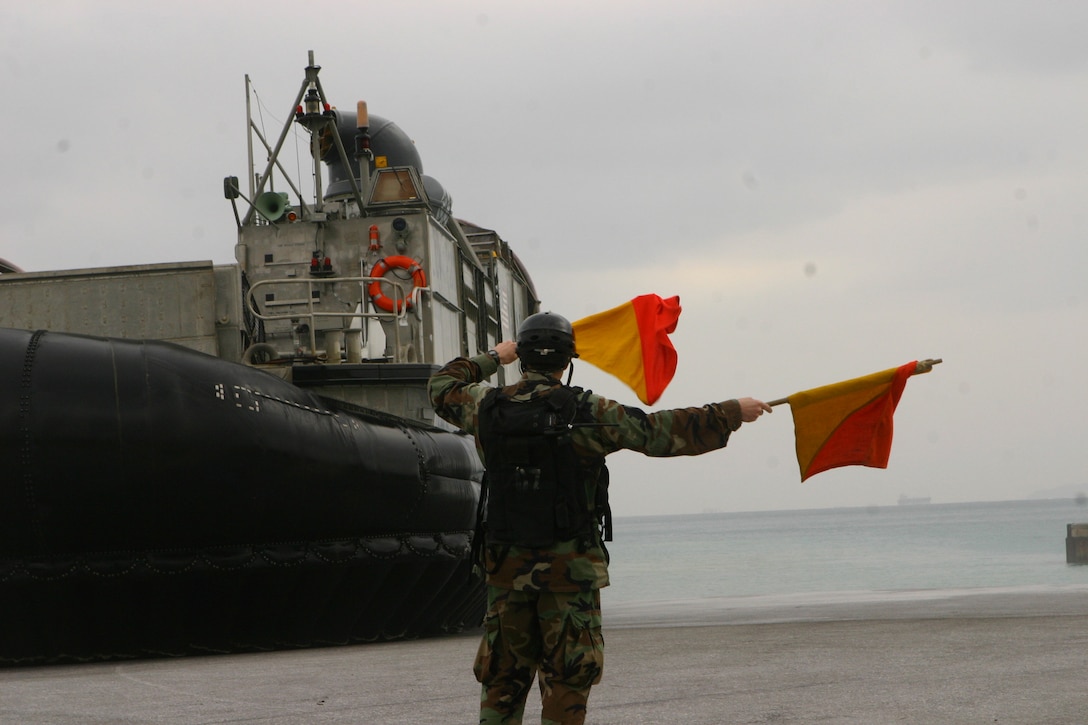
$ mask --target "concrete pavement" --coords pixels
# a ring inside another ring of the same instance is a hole
[[[714,602],[605,608],[606,665],[604,679],[591,695],[588,723],[600,725],[763,723],[934,723],[1088,724],[1088,588],[1065,590],[874,596],[870,601],[836,601],[836,597]],[[439,639],[281,652],[0,669],[0,723],[188,725],[220,723],[363,723],[441,725],[476,722],[478,687],[470,671],[478,636],[472,634]],[[538,722],[539,702],[532,693],[526,723]]]

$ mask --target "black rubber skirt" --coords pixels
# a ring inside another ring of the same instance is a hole
[[[121,340],[50,332],[0,329],[0,613],[0,664],[273,649],[427,636],[479,625],[484,589],[469,578],[469,557],[482,469],[470,437],[336,404],[261,371],[162,342]]]

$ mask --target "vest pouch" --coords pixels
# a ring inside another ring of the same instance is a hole
[[[487,530],[489,542],[514,544],[531,547],[543,547],[555,543],[557,494],[554,464],[546,450],[541,450],[539,439],[508,436],[505,441],[506,454],[489,467],[490,480]]]

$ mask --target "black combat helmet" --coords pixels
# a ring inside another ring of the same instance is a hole
[[[566,367],[570,359],[577,356],[572,325],[566,318],[552,312],[541,312],[527,317],[518,328],[517,337],[517,353],[524,366],[528,369],[550,372],[559,371]]]

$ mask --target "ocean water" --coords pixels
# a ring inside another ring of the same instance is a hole
[[[610,585],[602,594],[604,606],[707,600],[746,598],[772,599],[802,595],[833,595],[838,600],[864,600],[876,593],[884,594],[998,589],[1011,591],[1088,586],[1088,565],[1067,565],[1065,552],[1066,524],[1088,522],[1088,506],[1072,499],[974,503],[901,505],[881,507],[617,518],[611,545]]]

